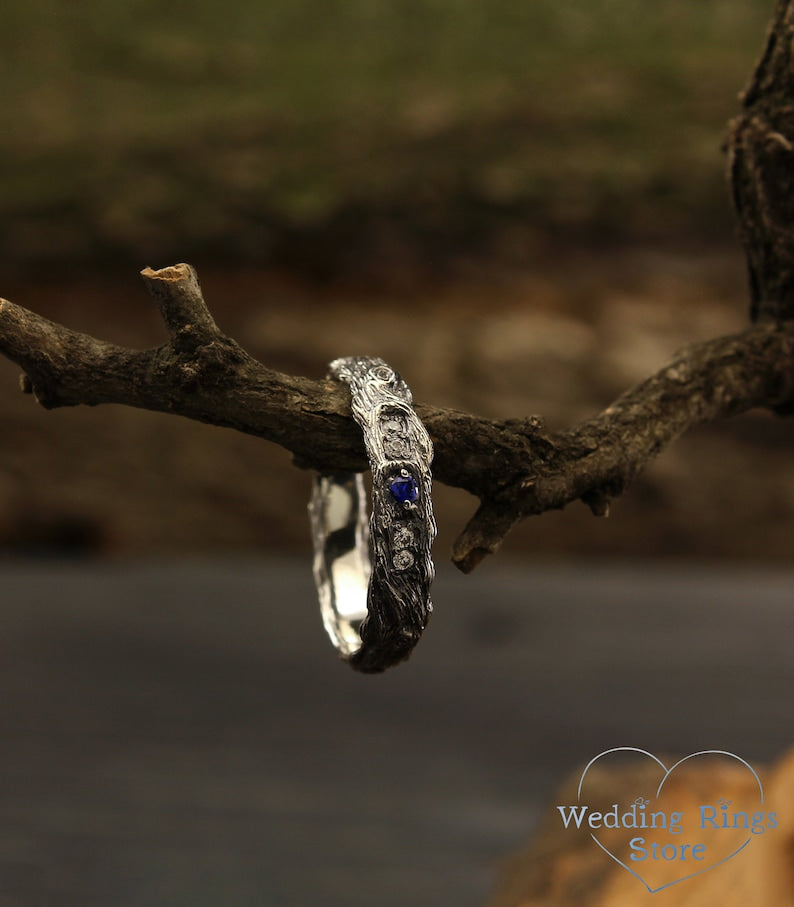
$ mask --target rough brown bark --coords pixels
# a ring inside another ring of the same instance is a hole
[[[729,177],[742,240],[747,256],[750,284],[752,321],[794,319],[794,66],[794,5],[788,0],[778,0],[763,54],[742,97],[742,113],[729,124]]]
[[[794,404],[794,325],[762,324],[740,333],[685,348],[667,367],[620,397],[604,412],[566,432],[548,433],[539,417],[498,421],[421,404],[416,407],[435,444],[434,476],[442,482],[468,490],[480,498],[481,505],[456,542],[452,560],[466,572],[495,549],[518,520],[581,499],[598,515],[606,515],[610,499],[622,493],[647,461],[688,428],[708,420],[735,415],[756,406],[783,407]],[[117,403],[171,413],[235,429],[278,443],[292,452],[298,465],[323,471],[364,470],[367,466],[361,434],[352,420],[346,389],[337,383],[285,375],[264,366],[218,329],[204,302],[194,269],[185,265],[141,272],[169,330],[170,340],[159,348],[141,351],[122,348],[60,326],[6,300],[0,301],[0,351],[23,368],[22,386],[47,408],[84,404]]]

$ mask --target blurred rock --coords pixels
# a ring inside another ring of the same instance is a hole
[[[641,882],[602,851],[590,837],[590,828],[564,829],[556,805],[550,807],[544,823],[525,852],[517,856],[503,869],[501,884],[487,907],[634,907],[649,895]],[[652,900],[654,907],[788,907],[794,903],[794,820],[788,806],[794,798],[794,750],[761,775],[769,780],[764,784],[764,807],[776,812],[778,827],[752,837],[749,844],[741,853],[714,868],[655,891]],[[720,797],[729,800],[731,812],[758,810],[758,789],[751,774],[736,762],[705,770],[694,758],[673,771],[665,783],[665,799],[685,814],[697,811],[699,804],[716,803]],[[589,803],[598,810],[633,800],[640,788],[656,789],[661,773],[652,763],[634,761],[631,765],[588,773]],[[635,830],[598,831],[598,839],[623,862],[629,862],[627,845]],[[575,774],[559,789],[553,803],[576,804],[580,773]],[[726,830],[706,828],[700,835],[708,853],[719,844],[718,839]],[[682,870],[660,867],[669,876],[657,879],[660,885],[677,877]],[[671,767],[677,760],[664,760]],[[738,840],[748,835],[738,831]]]

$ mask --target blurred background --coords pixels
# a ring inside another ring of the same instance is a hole
[[[113,407],[46,412],[18,391],[16,366],[0,361],[0,539],[6,646],[0,714],[0,765],[10,821],[0,843],[0,904],[475,904],[487,896],[497,857],[522,841],[562,775],[606,746],[737,747],[746,758],[770,759],[784,748],[792,711],[786,637],[794,508],[791,422],[760,412],[694,431],[660,456],[602,521],[580,505],[525,522],[469,581],[441,569],[428,654],[371,686],[335,662],[314,613],[306,507],[310,478],[281,450],[254,438],[168,416]],[[773,0],[530,0],[280,0],[183,3],[5,0],[0,18],[0,295],[79,330],[128,346],[158,346],[165,332],[137,274],[142,267],[192,262],[219,326],[269,366],[318,378],[337,355],[379,354],[403,373],[418,400],[500,418],[540,414],[554,430],[591,416],[690,342],[741,329],[747,322],[746,278],[724,176],[726,130],[763,44]],[[477,502],[462,491],[436,486],[439,565]],[[728,684],[725,659],[754,680]]]
[[[168,5],[9,1],[0,14],[0,294],[20,304],[111,341],[140,346],[162,343],[163,331],[136,273],[187,260],[197,267],[211,308],[222,328],[270,366],[319,377],[332,357],[361,353],[383,356],[406,375],[417,399],[499,417],[541,414],[556,429],[592,414],[665,362],[682,344],[739,329],[746,323],[745,274],[724,179],[726,126],[762,45],[771,3],[750,0],[576,3],[439,0]],[[257,440],[163,416],[114,409],[45,413],[16,392],[16,368],[2,362],[4,443],[0,456],[0,546],[9,551],[73,549],[121,554],[307,550],[304,507],[308,482],[283,453]],[[785,558],[794,521],[789,425],[768,415],[757,414],[695,432],[662,457],[613,510],[614,520],[595,522],[581,505],[529,522],[506,543],[502,558],[581,555]],[[475,502],[440,487],[441,546],[447,550]]]

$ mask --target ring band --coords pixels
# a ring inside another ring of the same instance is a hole
[[[363,474],[315,475],[309,509],[314,545],[314,571],[325,629],[341,656],[360,672],[377,673],[408,658],[419,640],[432,612],[429,590],[435,573],[430,551],[436,531],[431,499],[432,444],[425,428],[413,409],[411,392],[401,377],[380,358],[351,357],[334,360],[329,367],[329,377],[350,385],[353,416],[362,429],[372,475],[372,512],[368,529]]]

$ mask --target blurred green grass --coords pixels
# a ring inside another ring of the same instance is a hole
[[[382,220],[402,244],[487,247],[493,233],[509,245],[514,225],[556,227],[593,233],[724,236],[730,221],[719,146],[760,48],[773,0],[570,0],[491,0],[245,0],[107,4],[96,0],[5,0],[0,18],[0,254],[6,262],[129,256],[162,262],[171,254],[228,256],[262,263],[296,245],[301,254],[334,236],[331,253],[364,248]],[[517,255],[532,240],[518,234]]]

